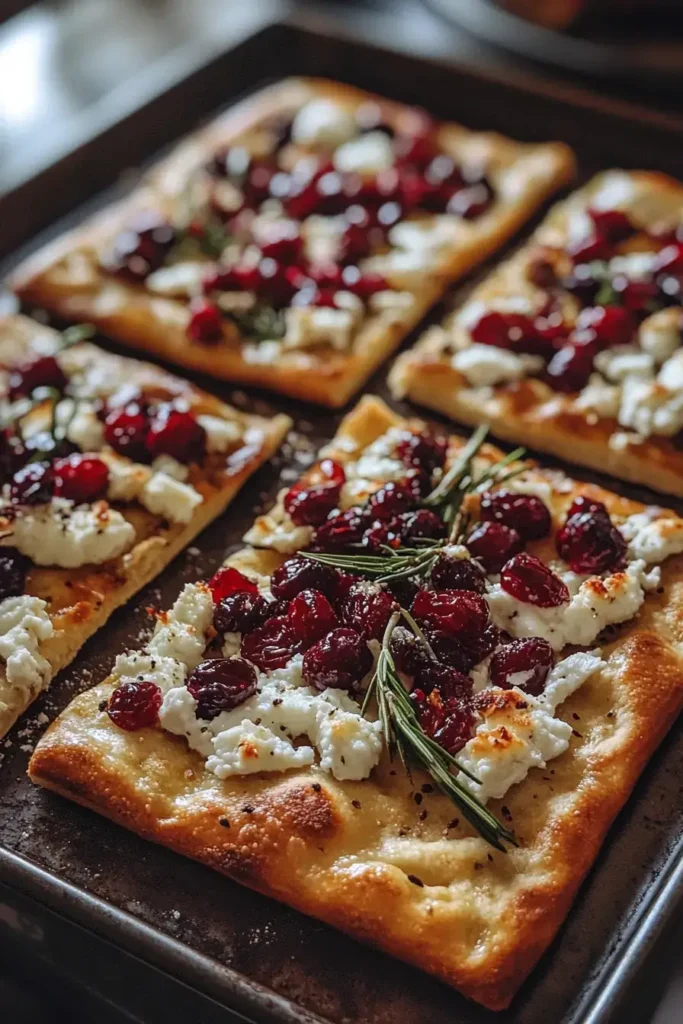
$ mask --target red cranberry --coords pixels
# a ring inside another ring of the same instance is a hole
[[[474,637],[468,638],[465,644],[466,650],[471,660],[470,667],[473,667],[490,655],[501,642],[501,632],[495,625],[490,624],[484,632]]]
[[[431,629],[425,626],[425,634],[436,659],[439,663],[454,669],[463,674],[470,672],[476,662],[472,655],[468,644],[461,639],[438,629]]]
[[[618,210],[598,210],[590,208],[587,212],[592,220],[599,237],[614,243],[623,241],[635,234],[635,229],[626,213]]]
[[[270,603],[261,596],[248,591],[238,591],[223,598],[215,609],[213,624],[219,634],[248,632],[262,625],[270,616]]]
[[[292,221],[282,220],[273,222],[266,230],[262,239],[259,239],[260,248],[264,257],[269,257],[277,261],[287,263],[296,263],[300,260],[303,249],[303,241],[298,224]]]
[[[341,262],[345,264],[354,264],[369,255],[371,248],[368,226],[352,223],[347,225],[342,234],[339,257]]]
[[[339,290],[344,288],[343,274],[343,268],[337,264],[333,263],[326,263],[324,264],[314,264],[308,268],[307,273],[313,282],[320,286],[334,291]]]
[[[482,215],[491,205],[493,201],[493,191],[488,181],[485,180],[455,191],[447,203],[446,212],[463,218],[467,220],[472,220]]]
[[[446,528],[441,518],[431,510],[425,509],[420,509],[404,513],[398,516],[401,540],[404,545],[410,547],[414,541],[421,539],[440,539],[446,536]]]
[[[146,440],[147,447],[153,458],[163,454],[169,455],[184,463],[199,462],[203,459],[206,449],[206,432],[192,413],[167,407],[160,410],[152,422]]]
[[[416,619],[435,629],[440,630],[449,635],[461,635],[465,638],[479,635],[487,628],[489,618],[488,605],[480,595],[470,591],[439,591],[421,590],[415,598],[411,610]]]
[[[146,211],[138,214],[128,227],[116,237],[113,246],[112,270],[134,280],[144,280],[151,272],[160,268],[164,262],[175,241],[175,229],[160,214],[153,211]]]
[[[543,608],[557,607],[569,601],[569,592],[563,581],[538,558],[525,552],[522,552],[513,556],[501,569],[501,588],[519,601]]]
[[[277,172],[277,168],[270,162],[263,160],[252,160],[246,179],[242,186],[247,202],[252,206],[256,207],[269,197],[271,184],[273,179]]]
[[[561,280],[561,286],[575,296],[582,304],[590,304],[594,302],[602,283],[602,277],[591,264],[580,264],[575,266],[572,272]]]
[[[554,654],[551,645],[544,639],[537,637],[514,640],[497,651],[491,659],[489,672],[492,684],[503,689],[509,689],[515,686],[534,696],[542,693],[546,679],[554,663]]]
[[[399,482],[389,482],[381,487],[369,497],[368,506],[369,510],[375,519],[386,521],[412,508],[420,496],[410,481],[401,481]]]
[[[400,547],[402,542],[401,535],[401,524],[397,516],[391,519],[382,521],[377,520],[364,532],[363,539],[363,546],[368,548],[372,552],[380,552],[383,545],[396,549]]]
[[[412,434],[408,437],[400,440],[396,447],[396,455],[407,467],[420,469],[430,477],[436,470],[444,468],[448,449],[448,441],[446,437],[439,436],[424,432]]]
[[[257,290],[260,294],[265,296],[274,308],[279,309],[289,306],[298,289],[300,273],[299,268],[286,266],[269,257],[263,257],[258,266],[258,281]]]
[[[497,573],[512,555],[522,550],[524,543],[522,538],[516,530],[500,523],[491,521],[481,523],[474,527],[467,539],[466,545],[471,555],[479,561],[488,573]]]
[[[340,612],[343,623],[354,630],[367,640],[373,639],[382,640],[391,615],[397,608],[396,603],[392,595],[376,586],[360,583],[352,587],[342,603]]]
[[[1,547],[0,552],[0,600],[23,595],[25,591],[26,578],[30,567],[30,560],[17,550],[9,547]]]
[[[190,305],[190,318],[187,329],[188,336],[193,340],[205,344],[212,344],[222,340],[224,327],[223,317],[220,309],[215,303],[205,300],[194,300]]]
[[[492,311],[484,314],[470,330],[473,341],[479,344],[488,345],[523,353],[544,354],[549,346],[541,337],[531,318],[521,314]]]
[[[626,543],[620,532],[613,525],[606,508],[599,502],[592,502],[588,499],[577,499],[570,508],[565,523],[558,532],[556,538],[556,546],[560,557],[568,563],[571,570],[581,574],[603,573],[617,570],[623,566],[626,552]]]
[[[30,395],[36,389],[42,387],[50,387],[62,392],[67,384],[67,379],[56,358],[49,356],[40,356],[13,369],[9,372],[8,387],[9,399],[14,400],[22,396]]]
[[[345,472],[340,464],[330,459],[323,459],[304,481],[300,481],[288,490],[284,500],[284,506],[287,513],[297,525],[309,525],[318,526],[324,523],[330,513],[338,506],[341,490],[345,480]]]
[[[143,680],[119,685],[110,696],[107,708],[107,713],[114,724],[127,731],[134,731],[156,725],[158,721],[158,713],[162,703],[162,694],[160,688],[153,682]]]
[[[377,293],[386,290],[389,286],[385,278],[380,274],[368,272],[363,273],[355,266],[345,266],[342,275],[343,288],[365,301]]]
[[[474,720],[470,703],[466,698],[458,697],[442,698],[436,685],[427,696],[422,689],[415,689],[411,695],[411,701],[414,706],[421,726],[427,735],[450,753],[454,754],[463,747],[473,734],[474,728]]]
[[[10,485],[10,499],[13,503],[31,505],[50,503],[54,493],[55,483],[54,471],[48,462],[35,462],[28,464],[13,475]]]
[[[292,601],[289,607],[288,614],[289,619],[299,640],[308,648],[339,625],[336,614],[327,597],[320,591],[313,589],[307,589],[298,594]]]
[[[225,598],[233,594],[243,592],[258,596],[258,585],[234,567],[228,566],[219,568],[209,581],[208,585],[215,604],[219,603]]]
[[[187,680],[187,689],[197,702],[196,714],[198,718],[210,721],[217,717],[221,712],[230,710],[240,705],[256,692],[257,680],[253,667],[240,657],[208,659],[202,662],[196,667]]]
[[[612,282],[612,287],[619,296],[621,302],[626,309],[639,316],[643,316],[657,309],[657,301],[660,296],[658,284],[653,281],[636,281],[628,279],[625,274],[616,274]]]
[[[433,660],[424,643],[410,630],[398,625],[392,632],[390,644],[390,651],[398,671],[412,677],[432,664]]]
[[[579,315],[576,325],[577,332],[586,329],[592,330],[601,348],[606,348],[616,345],[624,345],[630,342],[636,327],[635,321],[629,310],[616,306],[597,306],[583,309]]]
[[[53,467],[55,474],[55,495],[79,503],[88,503],[104,497],[107,492],[109,477],[109,471],[107,466],[101,459],[77,454],[63,459],[59,459],[54,462]]]
[[[424,168],[432,162],[437,152],[433,123],[425,122],[416,133],[398,134],[393,141],[397,160],[401,162]]]
[[[526,541],[539,539],[548,535],[551,528],[551,518],[549,510],[543,501],[536,496],[508,491],[484,492],[481,498],[480,509],[481,520],[499,522],[514,529]]]
[[[447,664],[437,664],[432,661],[419,672],[416,684],[419,689],[428,695],[436,687],[442,700],[453,698],[467,698],[471,696],[473,683],[468,675]]]
[[[337,628],[319,641],[305,653],[303,660],[302,676],[305,683],[322,691],[328,687],[348,690],[357,686],[371,669],[373,659],[366,642],[355,630],[347,628]]]
[[[465,558],[454,558],[444,553],[440,555],[431,572],[431,584],[437,590],[461,590],[484,594],[486,589],[486,580],[483,572],[472,560]]]
[[[271,577],[271,590],[274,596],[279,599],[290,601],[303,590],[310,589],[318,590],[331,599],[336,596],[341,576],[335,569],[306,558],[297,556],[287,560],[274,571]]]
[[[582,264],[609,259],[612,254],[613,250],[613,244],[607,239],[599,235],[594,234],[570,244],[567,248],[567,252],[570,256],[575,264]]]
[[[664,272],[676,274],[683,274],[683,243],[679,242],[674,244],[666,246],[657,254],[653,268],[653,273],[656,274]]]
[[[24,464],[29,456],[26,448],[21,437],[10,428],[0,429],[0,483],[4,483]]]
[[[281,172],[276,175],[271,182],[271,193],[281,200],[288,216],[300,221],[305,219],[316,211],[321,202],[321,198],[317,185],[317,177],[323,175],[316,175],[309,177],[296,173],[296,168],[294,173],[286,175]]]
[[[267,620],[264,624],[243,637],[241,651],[244,657],[263,671],[269,671],[283,667],[297,654],[301,651],[302,645],[289,618],[276,616]]]
[[[104,436],[108,445],[120,454],[138,462],[148,461],[148,452],[146,443],[149,427],[147,414],[138,403],[130,403],[122,408],[117,408],[108,413],[105,419]]]
[[[348,548],[361,543],[365,531],[371,524],[371,520],[368,514],[362,508],[354,507],[343,512],[329,519],[316,529],[312,550],[318,551],[341,552]]]
[[[564,392],[572,392],[581,391],[587,383],[592,371],[597,348],[596,344],[589,340],[581,343],[577,337],[561,347],[555,354],[547,366],[546,373],[548,382],[554,389]]]

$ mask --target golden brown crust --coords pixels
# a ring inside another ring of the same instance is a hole
[[[493,851],[465,825],[453,823],[454,806],[441,795],[422,791],[426,778],[417,773],[412,781],[384,761],[366,782],[338,782],[317,768],[278,776],[252,776],[220,781],[204,770],[203,760],[180,739],[155,729],[129,735],[114,726],[99,706],[113,687],[110,679],[77,698],[50,728],[34,752],[29,769],[32,779],[134,830],[421,967],[493,1009],[505,1008],[556,932],[616,813],[623,805],[645,763],[673,721],[683,701],[683,666],[678,652],[683,638],[683,557],[666,564],[661,592],[648,598],[640,614],[603,650],[609,665],[562,705],[560,716],[576,728],[570,748],[545,771],[536,769],[492,808],[515,828],[522,845],[506,855]],[[342,423],[340,457],[352,440],[362,448],[399,420],[380,401],[366,397]],[[234,564],[269,574],[281,558],[273,552],[247,550],[235,555]],[[581,487],[581,492],[606,501],[614,513],[629,514],[641,506],[595,487]],[[565,483],[555,491],[559,508],[570,502],[579,487]]]
[[[255,470],[276,452],[290,424],[288,417],[278,415],[270,420],[237,412],[215,397],[154,366],[104,352],[90,345],[80,345],[70,351],[70,360],[94,361],[110,367],[125,368],[126,379],[170,395],[183,396],[197,412],[226,416],[241,424],[245,431],[243,443],[223,461],[223,467],[207,473],[194,466],[188,481],[204,496],[188,524],[167,523],[136,505],[123,507],[124,514],[136,529],[136,541],[132,549],[119,558],[101,565],[67,569],[33,566],[28,575],[26,592],[46,600],[54,628],[53,637],[41,644],[40,652],[51,665],[53,677],[72,660],[88,638],[104,625],[114,610],[124,604],[156,575],[214,519],[221,514]],[[10,365],[40,346],[41,351],[54,346],[56,333],[25,317],[0,317],[0,364]],[[4,735],[38,694],[11,686],[4,678],[0,678],[0,736]]]
[[[496,436],[632,482],[646,485],[662,493],[683,496],[683,453],[672,438],[653,435],[643,439],[619,426],[615,418],[600,418],[575,406],[575,396],[559,393],[534,378],[483,390],[469,387],[464,376],[451,365],[450,356],[443,351],[444,333],[438,328],[431,328],[419,339],[415,347],[399,357],[390,372],[390,385],[394,396],[407,398],[469,425],[489,423]],[[566,240],[570,212],[585,209],[589,199],[603,184],[608,174],[600,174],[566,200],[555,206],[529,242],[474,290],[469,300],[485,304],[502,297],[533,296],[534,290],[523,274],[530,255],[542,244],[561,246]],[[683,210],[683,185],[671,178],[657,172],[627,172],[637,191],[639,205],[632,208],[641,214],[643,225],[665,221],[675,210]],[[443,325],[448,333],[454,330],[454,314]]]
[[[409,308],[368,317],[347,354],[329,349],[282,351],[274,363],[250,361],[235,328],[226,326],[223,343],[215,347],[189,343],[186,334],[187,310],[185,302],[159,296],[100,271],[96,248],[118,231],[132,211],[152,203],[168,210],[185,184],[188,170],[204,163],[215,150],[274,115],[298,108],[308,97],[329,95],[350,106],[373,96],[344,85],[320,79],[291,79],[258,93],[185,141],[150,173],[138,191],[27,260],[13,275],[12,285],[21,298],[68,319],[88,321],[127,344],[186,367],[331,406],[344,405],[444,291],[447,282],[462,275],[493,252],[518,229],[548,196],[573,176],[573,157],[563,144],[524,145],[491,133],[474,133],[451,123],[440,128],[442,142],[456,155],[490,162],[498,197],[490,211],[471,223],[463,222],[462,240],[445,250],[439,260],[423,272],[388,274],[392,287],[412,292],[415,299]],[[403,107],[378,97],[386,118],[395,119]]]

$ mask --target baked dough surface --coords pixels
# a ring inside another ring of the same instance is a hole
[[[399,766],[383,760],[367,781],[339,782],[319,769],[218,780],[183,740],[155,728],[129,734],[115,727],[101,707],[115,685],[110,678],[74,700],[36,746],[29,769],[32,780],[104,815],[147,838],[163,844],[433,973],[491,1009],[505,1007],[556,933],[617,812],[622,807],[647,760],[673,722],[683,702],[683,556],[664,565],[660,592],[649,595],[638,617],[615,631],[602,650],[608,664],[560,707],[559,716],[575,726],[570,748],[544,771],[537,769],[490,807],[516,831],[521,846],[505,854],[494,851],[458,819],[457,810],[416,770],[411,781]],[[329,451],[343,462],[401,420],[376,398],[365,398],[345,419]],[[269,574],[283,558],[272,551],[244,549],[230,563]],[[581,485],[580,492],[603,500],[615,513],[630,514],[642,506],[591,485]],[[580,489],[565,477],[553,493],[558,512],[565,508]],[[539,469],[539,475],[557,485],[561,475]],[[545,540],[532,549],[543,556]]]
[[[163,570],[202,530],[226,508],[252,473],[276,451],[291,423],[286,416],[277,416],[269,420],[241,413],[193,385],[150,364],[104,352],[91,344],[80,344],[70,350],[70,364],[85,366],[95,362],[99,369],[110,368],[118,377],[125,371],[126,379],[161,395],[184,397],[196,412],[216,415],[237,422],[244,428],[244,440],[236,450],[224,459],[222,468],[215,464],[209,473],[193,466],[188,481],[204,498],[187,524],[165,522],[136,504],[119,508],[136,529],[136,542],[130,551],[111,562],[68,569],[33,566],[27,578],[27,593],[45,599],[55,629],[52,637],[41,644],[40,652],[52,666],[52,678],[73,659],[88,638],[103,626],[114,610],[127,602],[134,594]],[[36,351],[54,348],[57,333],[25,317],[0,317],[0,363],[10,366]],[[11,686],[2,674],[0,678],[0,736],[4,735],[39,694]]]
[[[489,424],[497,436],[634,483],[643,484],[665,494],[683,496],[683,450],[671,438],[655,435],[642,439],[621,427],[614,418],[598,418],[577,407],[574,396],[555,391],[536,379],[528,378],[518,382],[484,389],[470,387],[464,376],[451,365],[450,355],[444,352],[444,330],[429,328],[412,349],[398,357],[390,373],[390,386],[395,397],[405,397],[468,425]],[[609,172],[597,175],[584,187],[554,206],[534,235],[511,259],[502,264],[475,289],[468,300],[488,306],[497,300],[519,297],[533,299],[536,291],[524,274],[531,255],[543,244],[562,245],[567,241],[570,217],[590,205],[590,198],[602,188]],[[683,185],[661,173],[643,172],[621,172],[633,183],[634,199],[629,206],[645,224],[683,215]],[[448,338],[454,330],[454,313],[443,324]]]
[[[156,166],[129,197],[109,208],[25,262],[13,275],[12,285],[19,296],[69,320],[91,322],[120,341],[180,365],[226,379],[268,388],[299,398],[331,406],[343,406],[441,295],[448,282],[461,276],[493,252],[517,230],[549,195],[572,178],[574,162],[571,152],[563,144],[526,145],[492,133],[478,133],[448,122],[439,128],[439,141],[456,158],[489,165],[496,198],[489,211],[471,222],[462,221],[457,241],[424,270],[387,274],[391,288],[414,294],[411,307],[378,313],[365,318],[348,351],[336,352],[330,347],[282,351],[272,363],[249,359],[237,329],[226,321],[223,343],[214,346],[191,343],[186,336],[187,302],[158,295],[101,271],[97,251],[118,233],[134,211],[152,206],[172,215],[186,187],[189,173],[203,165],[216,149],[257,130],[264,121],[296,110],[311,98],[328,96],[351,108],[370,98],[379,103],[386,120],[395,121],[404,107],[338,83],[316,79],[290,79],[257,93],[181,143],[169,157]]]

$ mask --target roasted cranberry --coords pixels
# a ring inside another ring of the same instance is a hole
[[[213,302],[201,299],[192,301],[190,308],[190,318],[187,329],[188,336],[193,340],[205,344],[213,344],[223,339],[224,322],[220,308]]]
[[[343,276],[343,268],[337,264],[333,263],[320,263],[312,265],[308,268],[307,273],[313,282],[321,287],[336,291],[344,287]]]
[[[257,206],[269,197],[271,183],[277,171],[276,167],[270,162],[263,160],[252,160],[246,179],[242,186],[248,203],[253,206]]]
[[[541,255],[539,255],[531,260],[527,267],[526,274],[528,280],[539,288],[546,290],[554,287],[557,283],[557,276],[555,267],[551,260]]]
[[[279,172],[272,179],[270,189],[275,198],[280,199],[288,216],[298,220],[303,220],[316,211],[321,201],[317,185],[317,176],[308,177],[303,173],[297,173],[295,167],[295,172],[288,175]]]
[[[410,630],[398,625],[392,632],[390,644],[390,650],[397,670],[409,676],[413,677],[419,672],[432,664],[433,659],[424,643]]]
[[[137,462],[149,461],[148,451],[146,443],[149,427],[148,415],[138,403],[132,402],[123,407],[112,410],[105,418],[104,435],[106,442],[117,452]]]
[[[284,506],[287,513],[297,525],[309,525],[318,526],[324,523],[330,513],[337,507],[342,487],[345,481],[344,467],[330,459],[323,459],[304,481],[300,481],[288,490],[284,500]]]
[[[396,455],[407,467],[419,469],[431,477],[435,470],[444,468],[448,447],[447,438],[428,433],[415,433],[399,441],[396,447]]]
[[[683,273],[683,243],[679,242],[678,243],[666,246],[660,250],[655,259],[653,270],[654,275],[664,272],[678,274]]]
[[[565,392],[573,392],[582,390],[587,383],[593,368],[597,347],[595,341],[576,338],[564,345],[556,352],[546,368],[547,381],[554,389]]]
[[[466,674],[471,670],[476,662],[472,655],[468,644],[461,639],[438,629],[431,629],[425,626],[425,635],[437,661],[461,673]]]
[[[523,551],[513,556],[501,569],[501,588],[518,600],[522,602],[545,608],[557,607],[569,600],[569,592],[563,581],[547,566],[538,558]]]
[[[351,223],[346,226],[341,238],[339,258],[343,264],[355,264],[360,260],[368,256],[371,250],[371,243],[368,226],[355,223]]]
[[[419,492],[409,481],[401,481],[397,482],[388,482],[381,487],[369,498],[368,507],[373,518],[384,521],[388,520],[413,507],[420,496]]]
[[[596,233],[576,241],[567,246],[567,251],[575,264],[583,264],[607,259],[612,255],[613,249],[613,243],[608,239],[601,236]]]
[[[476,592],[481,595],[485,592],[486,584],[484,573],[471,559],[453,557],[443,552],[438,558],[431,572],[431,584],[437,590],[460,590]]]
[[[215,603],[219,603],[225,598],[233,594],[243,592],[258,596],[258,585],[234,567],[229,566],[219,568],[209,581],[208,585]]]
[[[109,471],[107,466],[100,458],[76,454],[63,459],[56,460],[53,464],[55,476],[55,495],[79,503],[89,503],[106,496],[109,479]]]
[[[336,614],[328,599],[322,592],[312,589],[307,589],[298,594],[292,601],[289,607],[288,616],[298,638],[306,648],[316,642],[339,625]]]
[[[264,671],[269,671],[283,667],[290,661],[292,657],[301,651],[302,645],[290,620],[285,617],[274,617],[267,620],[264,624],[243,637],[241,651],[245,658]]]
[[[588,213],[594,224],[597,234],[601,237],[613,243],[621,242],[633,235],[635,230],[627,214],[618,210],[597,210],[589,207]]]
[[[499,522],[514,529],[525,541],[536,540],[548,535],[551,528],[551,515],[545,503],[537,496],[509,491],[484,492],[481,498],[480,509],[481,520]]]
[[[30,560],[17,550],[9,547],[1,547],[0,552],[0,600],[24,594],[26,579],[30,566]]]
[[[465,639],[479,635],[487,628],[489,618],[488,607],[485,601],[480,595],[470,591],[432,591],[424,589],[417,594],[411,609],[412,613],[418,621],[449,635],[461,636]]]
[[[428,665],[419,672],[416,684],[424,693],[428,694],[436,687],[443,700],[456,697],[467,698],[472,694],[472,681],[467,674],[447,664],[438,664],[431,661]]]
[[[270,604],[262,597],[249,591],[238,591],[223,598],[215,609],[213,623],[215,628],[219,634],[248,632],[262,625],[269,616]]]
[[[626,542],[621,534],[612,523],[604,504],[586,499],[577,499],[570,507],[566,521],[556,535],[556,546],[560,557],[568,563],[571,570],[581,574],[602,573],[619,569],[623,566],[626,552]]]
[[[386,279],[378,273],[367,272],[363,273],[355,266],[345,266],[342,275],[343,288],[365,301],[377,293],[385,290],[389,287]]]
[[[470,333],[474,342],[511,350],[522,353],[545,354],[548,348],[546,340],[541,337],[533,321],[528,317],[522,314],[491,311],[483,315],[471,329]]]
[[[6,482],[26,461],[29,456],[21,437],[10,428],[0,429],[0,483]]]
[[[13,475],[10,485],[10,499],[13,503],[33,505],[47,503],[53,498],[55,483],[54,472],[49,462],[33,462],[20,469]]]
[[[184,463],[199,462],[203,459],[206,449],[206,432],[192,413],[175,409],[170,406],[159,410],[151,423],[146,442],[150,454],[154,457],[164,454],[169,455]]]
[[[624,307],[640,317],[654,311],[657,307],[660,291],[659,283],[662,275],[657,276],[657,282],[644,280],[631,280],[623,274],[616,274],[612,282],[612,286]]]
[[[554,664],[554,656],[552,647],[546,640],[538,637],[513,640],[494,654],[490,663],[490,678],[493,685],[505,689],[509,689],[515,686],[534,696],[538,695],[542,692],[547,677]]]
[[[113,245],[111,270],[134,280],[143,280],[153,271],[161,267],[175,241],[175,229],[160,214],[153,211],[145,211],[137,215],[127,228],[116,237]]]
[[[396,549],[402,545],[401,532],[401,524],[397,516],[389,520],[377,520],[363,533],[363,546],[367,548],[372,552],[379,553],[384,545]]]
[[[368,513],[364,509],[353,507],[329,519],[316,529],[312,549],[318,551],[340,552],[348,548],[361,543],[366,529],[370,526],[372,521]]]
[[[436,154],[436,142],[434,136],[434,125],[426,119],[416,132],[398,134],[394,140],[394,147],[397,160],[401,162],[410,164],[423,168],[432,162]]]
[[[618,306],[597,306],[583,309],[580,313],[576,323],[576,330],[581,331],[585,329],[592,330],[601,348],[606,348],[616,345],[628,344],[631,340],[637,324],[629,310]]]
[[[127,731],[131,731],[154,726],[158,721],[158,713],[162,703],[162,693],[159,687],[153,682],[146,680],[120,684],[110,696],[107,708],[107,713],[116,726]]]
[[[299,287],[300,270],[295,267],[287,266],[269,257],[264,257],[258,265],[258,281],[256,290],[265,297],[274,308],[279,309],[289,306]]]
[[[410,608],[412,603],[420,588],[417,578],[413,577],[404,577],[392,581],[386,584],[387,588],[402,608]]]
[[[446,536],[446,528],[441,518],[431,510],[425,509],[420,509],[404,513],[398,516],[401,540],[404,545],[409,547],[418,539],[439,539]]]
[[[522,538],[516,530],[497,522],[483,522],[474,527],[467,539],[466,545],[471,555],[479,561],[488,573],[497,573],[511,556],[522,550],[524,543]]]
[[[336,596],[341,575],[333,568],[321,564],[311,559],[296,556],[287,560],[274,571],[271,577],[271,591],[275,598],[291,601],[301,590],[311,589],[318,590],[331,599]]]
[[[208,659],[202,662],[194,669],[187,681],[187,689],[197,702],[196,716],[204,720],[214,720],[221,712],[230,710],[240,705],[256,692],[257,678],[253,667],[240,657]]]
[[[348,690],[356,687],[371,669],[373,659],[366,642],[355,630],[348,628],[338,628],[329,633],[306,652],[303,659],[302,676],[305,683],[320,690],[330,687]]]
[[[465,646],[471,660],[471,668],[478,664],[489,655],[490,655],[501,642],[501,632],[495,625],[490,624],[485,631],[475,637],[471,637],[467,639]]]
[[[454,696],[443,699],[437,685],[427,694],[418,687],[410,696],[423,730],[436,742],[451,754],[457,753],[472,736],[474,728],[474,720],[469,700],[465,697]]]
[[[62,392],[66,386],[68,380],[55,357],[47,355],[38,357],[11,370],[9,374],[8,385],[8,391],[10,399],[14,400],[22,396],[29,395],[39,387],[50,387]]]
[[[354,630],[367,640],[374,639],[381,641],[392,613],[396,610],[396,602],[391,594],[372,584],[358,583],[351,588],[341,605],[340,612],[343,623]]]
[[[259,238],[260,249],[264,257],[270,257],[277,261],[287,263],[295,263],[299,261],[303,250],[303,241],[299,227],[295,222],[286,220],[273,221],[264,231],[263,236]]]
[[[470,220],[480,216],[489,208],[493,201],[493,191],[487,180],[476,183],[455,191],[447,203],[446,212]]]
[[[590,264],[580,264],[575,266],[572,272],[561,280],[561,286],[575,296],[582,304],[589,304],[594,302],[602,283],[602,278]]]

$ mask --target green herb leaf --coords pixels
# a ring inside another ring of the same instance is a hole
[[[241,334],[259,341],[276,340],[284,336],[286,327],[284,313],[262,302],[255,304],[252,309],[245,311],[223,311],[225,317],[233,321],[239,329]]]

